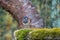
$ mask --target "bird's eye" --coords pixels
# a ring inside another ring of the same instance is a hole
[[[23,23],[28,23],[28,17],[25,16],[23,19]]]

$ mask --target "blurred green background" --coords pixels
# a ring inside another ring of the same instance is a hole
[[[55,27],[60,28],[60,0],[31,0],[33,5],[34,6],[35,6],[40,15],[43,19],[44,27],[49,28],[54,28]],[[0,40],[12,40],[13,36],[13,32],[17,29],[18,24],[16,20],[14,19],[10,13],[5,10],[1,8],[0,9]]]
[[[13,35],[12,35],[14,31],[15,30],[16,30],[18,25],[17,21],[13,18],[11,14],[5,10],[1,8],[0,9],[0,40],[12,40]]]
[[[49,28],[58,27],[59,29],[60,25],[60,0],[31,0],[33,4],[37,9],[37,11],[41,14],[39,15],[43,18],[44,22],[42,23],[44,23],[44,27]]]

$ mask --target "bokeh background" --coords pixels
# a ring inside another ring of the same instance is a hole
[[[57,27],[55,28],[60,28],[60,0],[29,0],[32,2],[33,6],[35,6],[37,10],[42,18],[43,19],[44,27],[48,28],[52,28]],[[17,29],[18,23],[16,20],[17,19],[14,19],[12,15],[7,11],[5,10],[1,7],[0,10],[0,40],[12,40],[13,39],[14,40],[13,37],[14,39],[13,32]]]

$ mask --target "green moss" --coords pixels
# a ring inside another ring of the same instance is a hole
[[[31,30],[29,29],[22,29],[20,30],[15,33],[16,38],[19,40],[24,40],[24,39],[28,34]]]
[[[60,37],[60,28],[56,28],[50,29],[44,28],[42,29],[23,29],[16,32],[16,38],[19,40],[24,40],[24,39],[28,34],[30,39],[31,40],[43,40],[49,37],[53,39],[52,40],[55,38]],[[26,38],[26,40],[27,40],[27,39]]]
[[[31,40],[36,40],[34,39],[40,40],[44,40],[47,36],[47,38],[50,37],[53,39],[57,37],[60,37],[60,29],[56,28],[52,28],[54,29],[44,29],[36,30],[30,33],[30,36]]]

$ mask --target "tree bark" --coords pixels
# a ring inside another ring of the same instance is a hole
[[[26,16],[31,20],[27,20],[30,21],[29,24],[30,27],[41,28],[43,28],[43,21],[39,15],[39,14],[36,9],[37,8],[33,7],[32,3],[28,0],[0,0],[0,7],[1,7],[8,11],[8,13],[9,11],[11,15],[12,13],[12,15],[18,22],[18,28],[24,28],[24,25],[22,21],[23,21],[24,16]]]

